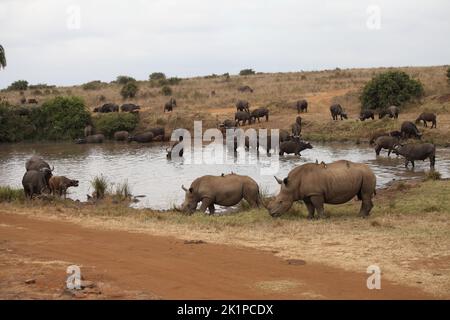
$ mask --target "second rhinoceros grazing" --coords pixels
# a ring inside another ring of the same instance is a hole
[[[372,198],[376,191],[376,178],[373,172],[367,165],[344,160],[340,160],[326,165],[313,163],[305,164],[293,169],[284,180],[276,179],[281,186],[280,192],[268,206],[269,213],[273,216],[278,216],[288,211],[294,202],[301,200],[304,202],[308,210],[308,218],[313,219],[316,209],[319,217],[324,217],[324,204],[342,204],[347,202],[356,196],[363,202],[360,211],[360,215],[364,217],[368,216],[373,206]]]
[[[185,192],[185,199],[181,209],[184,212],[191,214],[195,211],[199,202],[202,202],[200,209],[201,212],[205,212],[208,208],[211,215],[215,212],[215,204],[223,206],[233,206],[237,204],[243,199],[247,201],[251,207],[259,207],[261,203],[259,188],[256,182],[251,178],[247,176],[232,174],[217,176],[207,175],[200,177],[193,181],[189,189],[182,187]]]

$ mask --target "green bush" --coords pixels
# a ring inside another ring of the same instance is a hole
[[[133,77],[125,76],[121,75],[116,78],[116,82],[119,84],[124,85],[130,82],[134,82],[136,81]]]
[[[85,106],[84,102],[80,97],[57,97],[46,102],[39,108],[34,108],[31,117],[36,128],[36,139],[55,140],[61,140],[74,139],[83,135],[83,130],[85,126],[90,120],[90,115]]]
[[[447,78],[450,83],[450,66],[447,70]]]
[[[10,105],[6,102],[0,102],[0,142],[18,142],[23,140],[32,138],[34,136],[35,128],[31,121],[29,116],[20,116],[17,112],[19,109]]]
[[[402,106],[407,102],[414,98],[418,98],[422,96],[424,92],[421,82],[417,80],[411,79],[409,75],[401,71],[390,71],[388,72],[382,73],[376,76],[365,85],[360,99],[363,110],[368,109],[378,109],[385,108],[392,105]]]
[[[180,78],[176,77],[172,77],[168,79],[167,80],[168,84],[171,85],[177,85],[183,80]]]
[[[134,98],[136,95],[139,89],[137,84],[135,83],[137,82],[127,82],[122,88],[120,93],[124,99],[130,98]]]
[[[94,127],[95,127],[97,131],[102,133],[106,136],[112,138],[115,132],[120,131],[126,131],[130,132],[135,129],[138,123],[138,118],[135,114],[129,113],[108,113],[106,114],[102,114],[97,117],[93,118]]]
[[[173,91],[172,90],[169,86],[164,86],[161,88],[161,92],[164,96],[168,96],[172,95]]]
[[[34,89],[38,90],[51,89],[57,87],[54,85],[41,84],[37,84],[35,85],[30,85],[29,84],[28,89],[32,90]]]
[[[104,197],[107,192],[110,185],[108,180],[107,179],[107,178],[102,175],[98,176],[97,176],[90,182],[91,186],[94,190],[95,196],[96,199],[100,199],[104,198]]]
[[[0,203],[3,202],[7,202],[18,201],[23,202],[25,199],[25,195],[23,189],[7,187],[4,187],[0,186]]]
[[[103,82],[98,80],[94,80],[96,81],[91,81],[86,83],[82,85],[83,90],[97,90],[102,88],[107,84]]]
[[[252,69],[244,69],[240,71],[239,74],[240,76],[253,75],[257,73]]]
[[[154,73],[150,74],[149,79],[153,81],[163,80],[167,78],[166,77],[164,73],[160,72],[152,72]]]
[[[19,91],[27,90],[28,86],[28,82],[24,80],[19,80],[14,82],[6,89],[10,90]]]

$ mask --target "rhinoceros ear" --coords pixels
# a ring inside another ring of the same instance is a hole
[[[274,177],[277,182],[277,183],[281,185],[283,182],[283,181],[275,176]]]

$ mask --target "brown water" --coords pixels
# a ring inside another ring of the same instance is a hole
[[[25,169],[25,161],[35,154],[44,157],[55,169],[54,175],[63,175],[80,181],[79,188],[69,188],[69,197],[84,201],[88,193],[93,193],[89,182],[96,176],[102,174],[112,183],[120,183],[127,180],[134,195],[146,195],[136,206],[160,209],[168,209],[183,202],[184,196],[181,185],[189,186],[194,179],[205,174],[218,175],[231,172],[250,176],[257,181],[262,190],[270,194],[276,193],[280,188],[271,174],[261,174],[261,168],[265,166],[260,163],[238,163],[233,154],[226,155],[227,164],[195,164],[188,161],[167,161],[165,150],[167,146],[162,144],[107,143],[100,145],[79,145],[68,143],[38,143],[34,144],[0,144],[0,186],[8,186],[21,187],[21,182]],[[421,178],[429,169],[429,161],[417,161],[415,169],[404,169],[404,158],[392,155],[389,159],[384,151],[380,157],[376,157],[374,150],[366,145],[342,144],[337,143],[327,144],[314,143],[314,149],[302,151],[302,158],[294,156],[279,157],[277,177],[285,177],[291,169],[306,162],[323,161],[327,163],[341,159],[368,164],[376,174],[378,187],[382,187],[394,179]],[[437,149],[436,169],[445,177],[450,177],[450,151],[446,149]],[[265,160],[276,164],[279,156],[273,156]]]

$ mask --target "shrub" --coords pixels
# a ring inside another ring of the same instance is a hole
[[[34,85],[30,85],[29,84],[28,89],[32,90],[35,89],[45,90],[43,89],[51,89],[57,87],[54,85],[41,84],[38,84]]]
[[[1,187],[0,185],[0,203],[2,202],[23,201],[25,200],[25,195],[23,189],[14,188],[8,187]]]
[[[425,178],[425,180],[440,180],[441,178],[442,177],[440,172],[434,170],[430,170],[430,171],[426,173]]]
[[[172,90],[169,86],[164,86],[161,88],[161,92],[164,96],[168,96],[172,95],[173,91]]]
[[[108,137],[113,137],[114,133],[118,131],[126,131],[130,132],[134,130],[138,123],[138,118],[135,114],[129,113],[109,113],[103,114],[97,117],[93,118],[94,126],[98,131],[104,134]]]
[[[135,83],[137,82],[127,82],[122,88],[120,93],[124,99],[130,98],[134,98],[136,95],[139,89],[137,84]]]
[[[167,80],[167,81],[169,85],[177,85],[183,80],[180,78],[176,77],[172,77]]]
[[[450,83],[450,66],[447,70],[447,78]]]
[[[95,198],[100,199],[104,198],[105,195],[108,189],[109,183],[107,179],[107,178],[102,175],[98,176],[96,176],[91,182],[91,186],[94,190],[95,196]]]
[[[35,128],[31,121],[29,116],[20,116],[17,112],[17,108],[13,107],[6,102],[0,102],[0,142],[17,142],[34,137]]]
[[[244,69],[240,71],[239,74],[240,76],[253,75],[257,73],[252,69]]]
[[[39,108],[32,109],[31,119],[33,119],[33,123],[37,131],[35,137],[39,139],[60,140],[74,139],[82,135],[84,127],[90,120],[90,115],[85,106],[84,102],[80,97],[57,97],[46,102]]]
[[[96,80],[95,81],[91,81],[86,83],[82,85],[83,90],[96,90],[100,89],[106,85],[106,83],[101,82],[103,81]]]
[[[422,96],[424,92],[421,82],[417,80],[411,79],[409,75],[401,71],[389,71],[376,76],[365,85],[360,100],[362,105],[362,109],[378,109],[387,107],[391,105],[395,105],[400,106],[414,98],[418,98]]]
[[[124,201],[129,199],[132,197],[131,188],[127,180],[122,183],[117,184],[115,188],[114,197],[116,200],[120,201]]]
[[[28,82],[24,80],[19,80],[14,82],[6,89],[10,90],[19,91],[23,90],[27,90],[28,86]]]
[[[162,80],[166,79],[166,77],[164,73],[160,72],[152,72],[154,73],[150,74],[149,79],[153,81]]]
[[[116,78],[116,82],[119,84],[124,85],[130,82],[134,82],[136,81],[133,77],[127,76],[125,76],[121,75]]]

